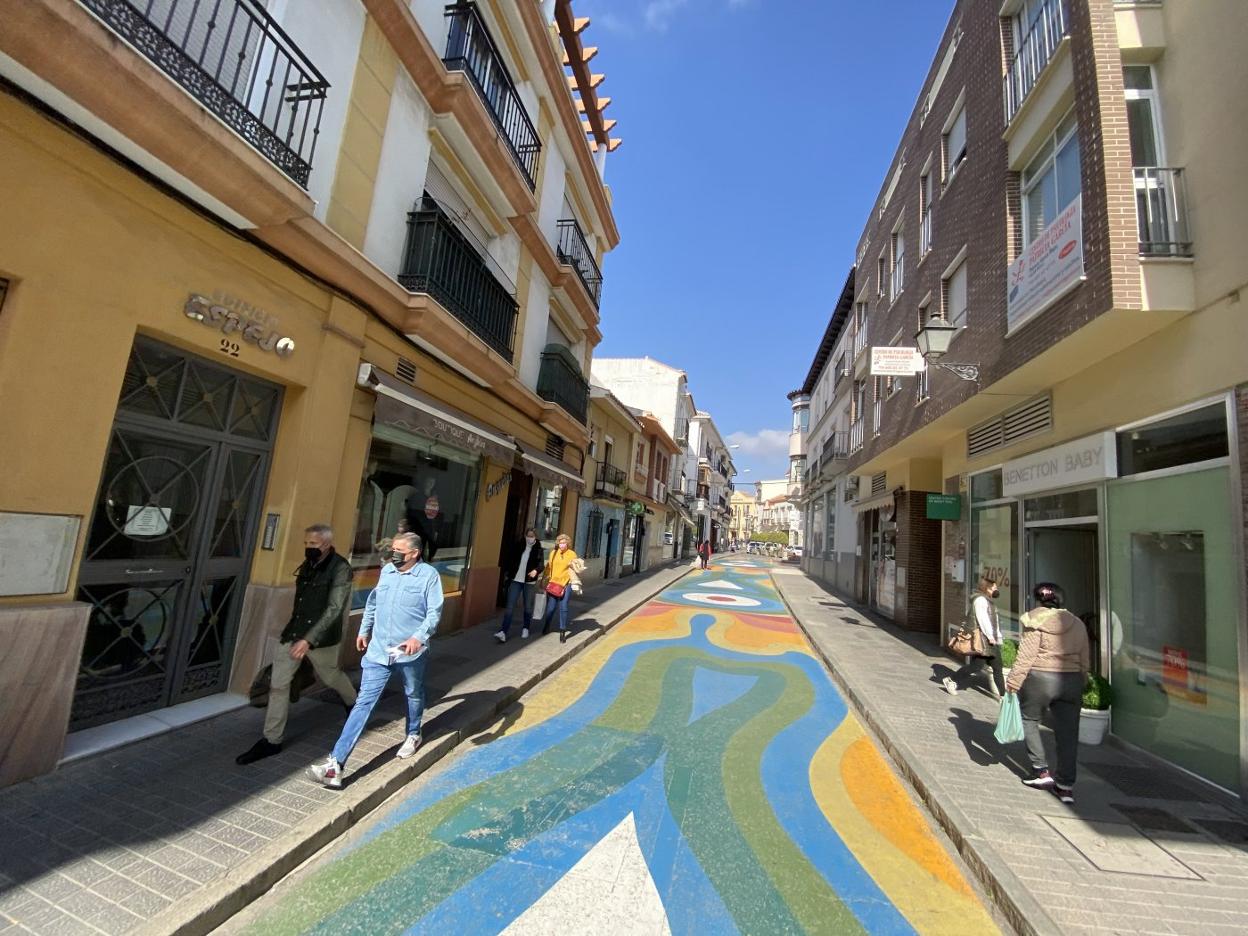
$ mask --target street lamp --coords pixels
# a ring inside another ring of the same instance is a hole
[[[979,369],[977,365],[945,362],[938,360],[947,353],[952,340],[960,328],[950,323],[942,314],[938,313],[931,316],[921,327],[915,336],[917,348],[930,367],[938,367],[948,370],[960,379],[977,382],[979,378]]]

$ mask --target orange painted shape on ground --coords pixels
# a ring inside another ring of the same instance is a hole
[[[866,737],[861,737],[849,745],[842,758],[840,768],[842,782],[856,808],[886,839],[913,861],[956,893],[970,898],[974,896],[964,877],[953,864],[942,846],[930,832],[924,819],[913,804],[882,757]]]

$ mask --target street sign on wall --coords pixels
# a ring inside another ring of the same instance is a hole
[[[1007,333],[1021,326],[1084,279],[1083,249],[1081,217],[1081,196],[1077,196],[1038,237],[1033,240],[1010,266],[1007,275]]]
[[[926,519],[955,521],[959,520],[961,515],[961,495],[955,494],[927,493],[926,498]]]
[[[871,347],[870,376],[898,376],[905,377],[912,376],[926,369],[926,362],[915,347],[896,347]]]

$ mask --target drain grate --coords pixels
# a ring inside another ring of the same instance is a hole
[[[1182,819],[1164,810],[1147,807],[1135,806],[1113,803],[1112,807],[1132,821],[1136,826],[1146,831],[1157,832],[1187,833],[1191,834],[1197,831]]]
[[[1116,788],[1127,796],[1150,799],[1164,799],[1189,802],[1202,802],[1203,798],[1188,787],[1171,781],[1159,775],[1159,771],[1145,767],[1133,767],[1093,762],[1082,765]]]

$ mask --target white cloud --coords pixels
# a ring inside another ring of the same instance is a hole
[[[689,0],[649,0],[643,10],[643,18],[647,27],[653,30],[661,32],[666,31],[670,21],[677,11],[686,5]]]
[[[788,457],[789,441],[789,434],[786,430],[764,429],[752,434],[741,431],[733,432],[726,437],[726,442],[740,446],[735,451],[763,459]],[[740,461],[737,457],[733,462]]]
[[[627,38],[635,35],[635,29],[629,21],[613,12],[608,12],[599,16],[594,17],[593,21],[595,25],[600,25],[609,32]]]

